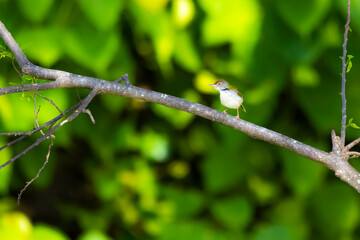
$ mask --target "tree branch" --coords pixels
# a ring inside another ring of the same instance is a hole
[[[350,15],[350,0],[348,0],[347,11],[347,21],[345,25],[344,40],[343,45],[342,66],[342,71],[341,75],[342,79],[341,96],[342,100],[342,111],[341,132],[341,146],[343,147],[345,146],[346,118],[347,118],[346,113],[346,98],[345,94],[346,74],[346,70],[347,66],[346,62],[347,58],[347,47],[348,35],[350,20],[351,20]]]
[[[43,136],[21,154],[22,155],[50,136],[56,130],[60,127],[76,118],[80,112],[83,112],[92,99],[98,94],[112,94],[132,98],[137,98],[142,99],[148,102],[152,102],[187,112],[222,124],[243,132],[253,138],[262,140],[288,149],[297,153],[302,156],[317,162],[323,164],[336,173],[334,174],[360,192],[360,175],[348,162],[348,155],[344,152],[338,137],[333,130],[332,134],[333,148],[332,152],[328,153],[312,147],[296,140],[268,129],[229,115],[225,115],[221,112],[200,104],[196,103],[180,98],[162,93],[141,88],[131,85],[126,74],[120,79],[111,82],[100,79],[83,76],[61,71],[43,68],[35,65],[29,62],[11,35],[0,20],[0,35],[11,50],[23,72],[34,77],[56,81],[45,83],[38,83],[26,85],[7,87],[0,89],[0,96],[18,92],[35,91],[55,89],[64,87],[71,88],[86,88],[91,89],[90,93],[84,100],[71,116],[66,119],[52,128]],[[119,83],[124,81],[125,85]],[[14,158],[20,157],[19,155]]]

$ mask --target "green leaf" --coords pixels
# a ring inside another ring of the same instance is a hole
[[[8,192],[10,188],[11,177],[12,175],[13,167],[12,163],[4,168],[1,169],[0,180],[0,194],[3,194],[8,193]],[[0,160],[1,158],[0,164],[2,164],[11,159],[12,155],[9,148],[6,148],[1,151],[0,152]],[[5,144],[4,138],[2,136],[0,139],[0,146],[4,146]],[[0,112],[1,114],[1,109]]]
[[[299,65],[301,66],[297,66],[292,69],[292,76],[294,83],[300,86],[313,87],[319,84],[320,80],[320,78],[318,72],[313,68],[309,66]]]
[[[202,66],[202,63],[200,59],[199,54],[196,48],[194,43],[194,39],[192,39],[188,31],[182,31],[177,34],[176,42],[176,46],[174,52],[174,57],[177,62],[180,65],[186,70],[192,72],[198,72]]]
[[[102,32],[95,32],[91,29],[86,26],[76,25],[65,34],[63,43],[66,51],[69,56],[81,65],[93,71],[98,74],[104,74],[117,53],[119,42],[118,36],[115,31],[110,31],[106,33]]]
[[[28,75],[24,74],[22,77],[22,81],[23,80],[25,84],[34,84],[36,80],[37,79],[33,76]]]
[[[301,35],[307,35],[311,33],[320,23],[327,13],[331,5],[331,0],[294,0],[290,1],[286,0],[277,0],[275,2],[277,10],[279,14],[288,25],[295,31]]]
[[[91,230],[82,234],[78,239],[79,240],[110,240],[111,238],[107,236],[102,232],[97,230]]]
[[[63,55],[63,51],[61,41],[61,35],[58,29],[54,28],[22,28],[16,37],[24,51],[26,55],[30,58],[35,60],[39,62],[42,66],[49,67],[53,66]]]
[[[34,22],[39,22],[43,20],[47,15],[49,12],[49,10],[53,4],[54,0],[31,0],[33,1],[25,0],[18,0],[18,4],[23,14],[30,20]]]
[[[360,129],[359,125],[358,127],[354,122],[353,124],[353,118],[350,118],[348,124],[347,123],[346,127],[350,127],[349,126],[356,129]]]
[[[299,196],[304,197],[308,196],[310,194],[324,181],[326,170],[324,167],[319,164],[302,157],[287,150],[281,150],[282,156],[284,169],[283,174],[285,182],[294,193]]]
[[[58,230],[53,227],[43,224],[37,224],[33,229],[33,233],[32,235],[33,239],[42,240],[52,239],[53,240],[69,240],[69,239],[64,233],[59,230]]]
[[[186,112],[177,110],[177,109],[166,107],[162,105],[158,104],[151,104],[152,108],[155,113],[159,116],[161,116],[174,125],[174,127],[179,128],[177,129],[182,129],[188,126],[194,118],[194,115]],[[184,98],[190,101],[197,102],[199,101],[200,97],[198,93],[192,90],[187,90],[182,96],[182,98]]]
[[[282,225],[270,225],[266,226],[262,226],[256,231],[255,236],[253,239],[256,240],[271,240],[269,239],[283,240],[294,239],[292,238],[291,237],[291,229],[289,229],[289,227]]]
[[[143,133],[141,140],[140,149],[143,155],[144,156],[151,159],[156,161],[161,162],[166,160],[169,154],[169,141],[167,136],[159,134],[158,133],[151,130],[148,130]]]
[[[297,198],[289,197],[291,198],[285,198],[279,201],[274,205],[273,204],[271,208],[267,215],[268,216],[267,221],[273,223],[280,224],[289,228],[291,235],[292,236],[288,239],[295,240],[309,239],[309,226],[305,219],[306,219],[306,206],[307,208],[306,202],[301,199]]]
[[[316,192],[310,201],[310,205],[309,212],[310,214],[308,219],[312,221],[312,226],[316,229],[320,230],[324,235],[324,239],[338,239],[347,234],[351,234],[358,225],[359,216],[359,212],[358,196],[354,190],[344,183],[338,181],[335,183],[325,185]]]
[[[198,2],[206,14],[206,17],[202,25],[202,39],[206,46],[216,46],[221,44],[232,43],[232,50],[235,55],[243,59],[249,59],[255,46],[259,39],[261,30],[263,15],[259,1],[243,1],[231,0],[227,1],[209,0],[202,0]]]
[[[158,238],[160,240],[185,240],[183,239],[190,240],[200,240],[198,239],[207,240],[215,240],[214,235],[214,230],[212,226],[205,222],[196,221],[192,220],[193,221],[171,222],[166,225]]]
[[[175,205],[175,209],[176,215],[180,218],[187,217],[191,217],[195,215],[201,211],[205,206],[204,205],[205,199],[201,192],[194,190],[189,189],[183,190],[178,189],[174,187],[165,187],[164,190],[164,194],[167,200],[173,202]]]
[[[341,116],[338,112],[341,107],[341,101],[339,101],[339,88],[338,81],[331,76],[326,74],[321,77],[325,80],[321,80],[317,86],[313,87],[298,87],[294,92],[296,99],[303,110],[306,114],[312,125],[319,131],[326,132],[330,132],[336,124],[338,124],[341,120]],[[330,108],[327,106],[333,106]]]
[[[346,63],[347,67],[346,71],[347,73],[351,70],[352,66],[352,63],[351,59],[355,57],[351,55],[347,55],[347,58]]]
[[[96,28],[102,31],[108,30],[114,27],[116,23],[121,15],[120,13],[123,7],[124,3],[123,1],[113,0],[78,0],[79,5],[84,12],[86,16],[92,23]]]
[[[30,221],[26,215],[22,213],[18,212],[10,211],[12,212],[2,212],[0,215],[0,239],[22,239],[37,239],[39,238],[34,238],[32,237],[33,229]],[[43,239],[38,239],[41,240]]]
[[[351,127],[356,129],[360,129],[360,127],[355,124],[356,123],[351,123],[350,125]]]
[[[220,193],[226,191],[235,186],[239,184],[241,179],[243,179],[247,170],[247,166],[244,158],[243,161],[239,161],[239,156],[237,151],[218,145],[220,146],[209,148],[208,154],[202,163],[201,166],[202,177],[204,181],[205,185],[207,191],[211,193]]]
[[[14,55],[13,54],[7,47],[0,45],[0,59],[2,58],[9,57],[10,59],[14,59]]]
[[[236,230],[241,228],[245,228],[249,223],[252,219],[253,211],[251,203],[246,199],[242,197],[236,196],[224,198],[215,201],[210,208],[211,211],[215,218],[225,226],[225,227]]]

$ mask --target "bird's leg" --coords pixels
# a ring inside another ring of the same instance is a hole
[[[226,113],[227,109],[226,108],[223,112],[223,114],[225,114],[226,116],[227,112]]]
[[[239,119],[240,119],[239,114],[239,107],[237,110],[237,114],[236,118]]]

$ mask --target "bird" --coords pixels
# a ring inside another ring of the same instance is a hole
[[[213,84],[208,85],[208,86],[212,86],[217,90],[220,92],[220,100],[222,105],[226,107],[226,108],[223,112],[223,114],[227,114],[227,109],[229,108],[233,109],[237,109],[237,114],[236,118],[240,119],[239,114],[239,108],[241,107],[244,112],[246,112],[246,110],[242,103],[243,103],[243,96],[236,88],[232,86],[226,81],[222,79],[217,81]]]

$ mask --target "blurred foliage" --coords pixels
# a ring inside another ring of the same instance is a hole
[[[97,122],[93,125],[87,115],[83,114],[57,131],[49,162],[40,176],[25,192],[20,206],[15,205],[17,194],[44,163],[49,142],[44,142],[34,150],[0,171],[0,239],[67,239],[90,240],[125,239],[204,239],[208,240],[243,239],[359,239],[359,195],[323,166],[281,148],[252,139],[237,131],[192,115],[156,104],[114,96],[99,96],[88,106]],[[133,0],[127,1],[101,0],[0,0],[1,19],[30,60],[39,65],[112,81],[128,72],[132,84],[173,95],[223,110],[217,93],[208,85],[223,77],[244,93],[246,110],[240,118],[277,131],[326,151],[330,151],[330,132],[333,128],[339,133],[341,116],[340,81],[343,29],[346,13],[346,1],[316,0],[198,0]],[[360,84],[359,49],[356,44],[360,38],[360,2],[352,0],[352,19],[348,50],[352,68],[347,77],[347,91],[349,126],[355,127],[359,120]],[[31,130],[34,126],[34,93],[0,96],[0,132]],[[13,56],[0,40],[0,87],[39,81],[28,77],[21,79],[12,66]],[[87,89],[60,89],[41,93],[65,110],[87,94]],[[35,141],[38,136],[33,136],[0,152],[0,162],[4,163]],[[41,124],[60,114],[49,102],[37,97],[37,105],[40,109],[38,120]],[[355,128],[347,128],[348,142],[359,136]],[[0,137],[1,146],[11,141],[13,137]],[[360,165],[356,159],[351,162],[359,170]]]

